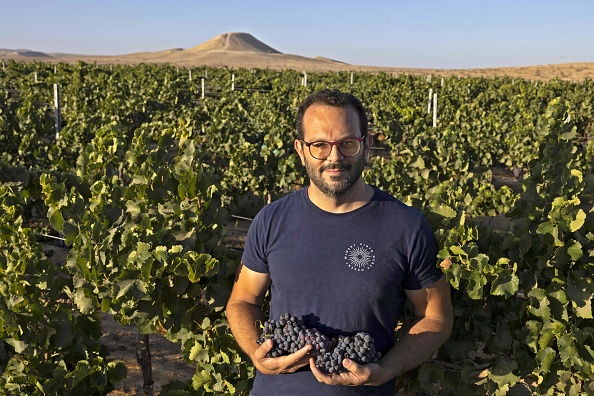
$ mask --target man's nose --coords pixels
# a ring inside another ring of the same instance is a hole
[[[331,146],[331,150],[326,160],[333,162],[343,159],[344,157],[340,151],[338,146],[337,144]]]

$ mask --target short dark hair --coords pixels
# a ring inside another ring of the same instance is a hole
[[[324,105],[342,108],[348,107],[349,105],[353,106],[358,114],[359,120],[359,127],[362,138],[368,133],[368,122],[366,112],[360,100],[350,93],[344,93],[337,89],[322,89],[311,94],[303,101],[298,110],[297,117],[297,138],[303,141],[304,137],[303,120],[305,112],[311,105]]]

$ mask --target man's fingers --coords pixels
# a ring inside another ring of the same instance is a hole
[[[294,366],[298,368],[304,365],[307,365],[307,357],[312,348],[312,345],[306,345],[295,353],[286,356],[287,362],[286,360],[287,366]]]
[[[274,344],[274,343],[271,339],[267,339],[264,343],[262,343],[260,347],[254,352],[254,357],[258,360],[265,358],[267,353],[273,348]]]
[[[304,357],[309,354],[309,353],[312,349],[312,346],[308,344],[309,345],[306,345],[302,348],[293,354],[299,359],[296,360],[300,360]]]

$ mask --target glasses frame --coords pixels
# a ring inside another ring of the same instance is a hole
[[[345,157],[353,157],[357,155],[361,150],[362,143],[365,139],[367,135],[360,137],[350,137],[343,139],[339,141],[329,141],[319,140],[311,142],[307,142],[303,140],[297,139],[307,146],[310,154],[314,159],[321,160],[326,160],[331,153],[334,146],[336,146],[341,155]],[[341,152],[339,144],[347,140],[357,140],[359,143],[359,147],[358,151],[354,154],[350,155],[346,155]],[[330,150],[327,156],[323,158],[319,158],[313,155],[311,151],[311,145],[316,143],[326,143],[330,144]]]

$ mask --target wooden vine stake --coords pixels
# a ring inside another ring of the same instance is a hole
[[[354,80],[354,74],[355,73],[351,72],[350,82],[350,86],[353,86]]]
[[[433,93],[433,89],[431,87],[429,90],[428,107],[427,113],[430,114],[431,112],[431,105]]]
[[[433,127],[436,127],[437,119],[437,94],[436,92],[433,96]]]
[[[203,77],[201,80],[201,98],[204,99],[205,97],[205,80]]]
[[[231,90],[234,91],[235,85],[235,74],[232,74],[232,79]]]
[[[61,127],[60,106],[60,93],[59,86],[58,84],[54,84],[54,98],[55,120],[55,134],[56,142],[59,138]]]

